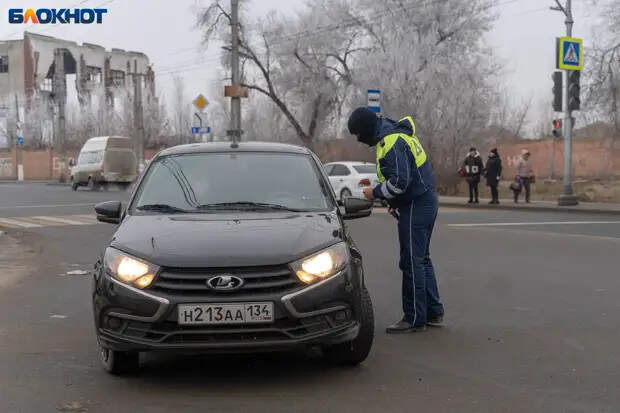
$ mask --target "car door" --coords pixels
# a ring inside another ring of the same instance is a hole
[[[87,153],[85,152],[80,152],[76,164],[73,168],[73,172],[74,182],[81,183],[85,182],[84,177],[84,172],[83,172],[85,160],[87,157]]]

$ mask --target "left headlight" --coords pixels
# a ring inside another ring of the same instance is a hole
[[[148,287],[154,279],[159,267],[129,255],[113,248],[107,248],[104,257],[104,265],[114,278],[123,283],[142,289]]]
[[[318,252],[310,256],[297,261],[291,264],[292,269],[300,280],[307,284],[311,284],[334,275],[345,267],[349,260],[349,253],[348,248],[345,243],[338,243],[324,250]]]

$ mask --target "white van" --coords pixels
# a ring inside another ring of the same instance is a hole
[[[95,137],[88,140],[81,149],[76,163],[71,164],[71,179],[72,189],[76,191],[79,186],[87,186],[92,189],[112,183],[128,187],[137,177],[137,159],[133,149],[133,142],[131,138],[116,136],[108,136],[106,137]]]

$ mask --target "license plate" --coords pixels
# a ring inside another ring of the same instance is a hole
[[[178,323],[181,325],[225,325],[246,324],[271,323],[274,321],[273,314],[273,302],[259,302],[257,303],[241,303],[219,304],[202,304],[178,305]]]

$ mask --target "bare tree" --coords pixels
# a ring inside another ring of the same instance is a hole
[[[309,3],[296,17],[277,17],[274,13],[256,24],[256,42],[248,36],[247,30],[242,25],[240,46],[244,67],[244,85],[268,98],[281,112],[301,141],[310,148],[329,122],[336,130],[342,114],[342,105],[353,82],[351,66],[354,55],[366,49],[361,45],[363,30],[356,26],[344,27],[340,30],[329,30],[336,22],[345,18],[350,6],[346,1],[320,1]],[[228,30],[230,15],[222,1],[216,0],[200,13],[199,25],[203,28],[205,42],[211,40],[221,29]]]
[[[173,79],[174,89],[173,109],[174,119],[174,129],[178,144],[188,143],[188,133],[190,126],[191,120],[189,116],[190,111],[189,106],[186,100],[185,85],[183,78],[176,74]]]
[[[596,36],[597,40],[590,49],[586,51],[587,55],[585,72],[587,77],[585,108],[593,116],[611,123],[620,137],[620,0],[610,0],[599,6],[600,12],[599,16],[605,23],[599,28]]]

